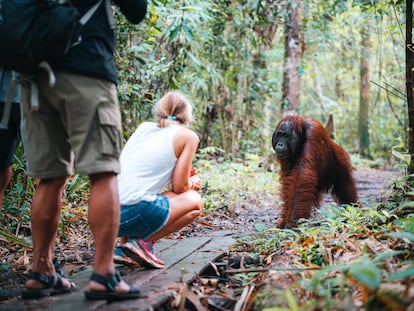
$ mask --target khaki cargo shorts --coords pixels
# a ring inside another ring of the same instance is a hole
[[[35,178],[48,178],[73,175],[73,167],[78,174],[91,174],[107,172],[119,173],[120,167],[118,159],[120,154],[122,134],[121,119],[117,98],[116,86],[110,82],[94,78],[56,71],[56,83],[54,87],[49,86],[46,72],[41,71],[35,78],[38,89],[39,107],[38,111],[32,110],[30,101],[31,91],[30,83],[22,80],[21,87],[22,121],[21,127],[23,144],[27,163],[27,174]]]

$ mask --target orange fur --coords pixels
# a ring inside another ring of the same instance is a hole
[[[313,206],[319,207],[323,192],[331,192],[334,197],[339,204],[353,203],[358,201],[357,191],[352,174],[353,169],[351,165],[349,157],[345,150],[333,141],[327,131],[321,123],[313,119],[294,115],[290,115],[283,118],[276,127],[274,135],[275,135],[281,123],[287,124],[293,128],[298,138],[300,150],[284,159],[276,158],[281,166],[280,178],[281,186],[281,198],[283,202],[277,226],[282,227],[288,227],[295,226],[298,218],[309,218],[311,214],[311,210]],[[275,148],[275,143],[276,139],[274,138],[273,145]]]

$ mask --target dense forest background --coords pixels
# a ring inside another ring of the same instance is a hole
[[[226,223],[240,227],[255,226],[255,235],[239,239],[232,252],[259,254],[267,258],[268,274],[244,273],[234,278],[243,290],[235,290],[234,294],[255,302],[257,310],[311,310],[412,310],[414,270],[413,262],[414,228],[413,173],[409,154],[414,154],[414,127],[413,82],[414,52],[412,42],[412,0],[149,0],[148,17],[139,25],[131,25],[117,12],[117,47],[115,57],[119,75],[118,90],[125,142],[141,122],[153,119],[154,104],[169,90],[181,90],[194,104],[195,121],[192,125],[202,140],[194,163],[203,182],[202,195],[206,212],[190,230],[204,228],[221,228]],[[333,129],[335,140],[349,152],[357,175],[363,207],[327,205],[314,218],[303,222],[295,230],[274,228],[273,213],[278,211],[279,177],[270,138],[279,119],[288,112],[313,117]],[[29,272],[31,252],[30,206],[36,184],[26,173],[23,148],[20,143],[13,168],[13,176],[0,213],[0,288],[5,289],[23,286]],[[73,175],[67,180],[54,252],[66,265],[81,270],[91,264],[93,245],[87,224],[89,185],[87,176]],[[253,292],[244,296],[246,288],[252,284],[262,284]],[[278,281],[271,272],[279,271],[281,280],[290,280],[288,284]],[[381,191],[380,184],[390,184],[390,192]],[[402,177],[392,169],[401,164]],[[0,300],[9,298],[0,291]],[[371,193],[378,201],[370,202]]]
[[[249,0],[240,1],[184,0],[179,1],[155,0],[150,2],[148,16],[145,23],[135,26],[128,23],[118,14],[118,44],[116,59],[119,70],[119,94],[126,139],[139,123],[152,118],[154,103],[169,89],[179,89],[193,101],[196,114],[194,128],[201,136],[200,151],[221,155],[230,160],[242,159],[251,154],[265,156],[271,153],[270,137],[277,122],[283,114],[292,112],[315,118],[325,124],[333,116],[336,141],[348,151],[369,159],[378,166],[389,165],[393,160],[391,149],[406,150],[408,120],[405,85],[405,3],[401,1],[355,0]]]

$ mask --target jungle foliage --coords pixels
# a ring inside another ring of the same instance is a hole
[[[191,98],[196,109],[196,122],[194,126],[201,138],[201,147],[218,147],[225,151],[224,156],[229,159],[243,159],[246,153],[268,154],[270,150],[269,138],[276,123],[281,116],[284,50],[284,27],[288,14],[288,1],[202,1],[188,0],[176,1],[159,0],[151,2],[149,14],[145,25],[131,26],[118,14],[119,24],[117,58],[120,82],[119,93],[124,120],[125,138],[127,138],[140,122],[152,118],[152,109],[157,99],[170,89],[179,89]],[[404,8],[401,1],[303,1],[303,36],[304,52],[300,69],[301,85],[299,113],[326,122],[330,114],[334,116],[336,140],[350,152],[359,152],[358,123],[360,91],[360,60],[363,53],[361,42],[363,36],[368,36],[371,47],[369,57],[370,80],[368,132],[370,136],[370,154],[380,165],[389,163],[391,147],[407,141],[407,117],[405,95],[404,52]]]
[[[116,14],[118,23],[116,60],[119,74],[119,98],[123,119],[125,141],[141,122],[152,118],[154,104],[169,89],[179,89],[191,99],[195,108],[195,122],[192,127],[200,134],[201,144],[195,164],[202,178],[206,211],[211,212],[237,205],[260,205],[276,198],[278,183],[272,160],[271,133],[281,116],[284,49],[284,32],[288,14],[288,0],[151,0],[148,15],[144,23],[136,26],[129,24],[120,14]],[[325,122],[333,114],[336,141],[352,154],[352,162],[356,167],[370,165],[380,166],[399,165],[405,170],[408,161],[404,153],[407,149],[407,114],[405,94],[404,47],[405,9],[401,0],[305,0],[303,4],[303,35],[304,51],[300,69],[301,85],[299,113]],[[403,292],[413,281],[413,246],[412,189],[404,181],[395,185],[394,192],[386,203],[362,210],[351,207],[322,211],[324,218],[302,223],[296,230],[281,230],[257,225],[257,236],[245,241],[255,253],[270,255],[282,250],[290,250],[293,260],[300,263],[292,289],[269,293],[281,298],[285,305],[265,301],[270,296],[264,295],[256,302],[274,310],[329,309],[332,303],[353,301],[374,309],[380,304],[394,303],[402,308],[406,305],[404,293],[400,291],[386,301],[382,301],[384,286],[402,285]],[[27,177],[21,147],[14,163],[13,179],[0,215],[0,246],[5,259],[5,269],[16,263],[24,267],[27,263],[27,251],[31,246],[29,222],[31,198],[35,187],[34,181]],[[75,175],[69,179],[65,193],[59,230],[63,241],[71,235],[82,241],[89,237],[79,235],[78,231],[86,232],[87,196],[89,184],[86,178]],[[358,124],[360,93],[361,44],[363,37],[369,40],[370,98],[368,125],[370,162],[356,155],[359,150]],[[360,255],[360,259],[346,257],[349,250],[361,241],[368,242],[352,255]],[[359,301],[352,296],[353,285],[362,293]],[[315,268],[311,274],[304,268],[310,268]],[[11,254],[17,249],[20,257]]]

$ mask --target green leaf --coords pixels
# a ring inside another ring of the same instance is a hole
[[[190,42],[193,42],[194,40],[194,34],[192,29],[185,24],[183,24],[183,29],[185,33],[186,33],[188,37]]]
[[[350,268],[349,273],[353,278],[365,286],[373,290],[375,290],[379,287],[381,279],[381,271],[375,265],[369,264],[357,264],[355,265],[354,265]]]
[[[403,203],[400,207],[399,205],[399,210],[408,209],[410,209],[414,207],[414,201],[411,201]],[[410,194],[410,192],[408,192],[407,195],[413,195],[412,194],[412,193]]]
[[[19,244],[25,247],[29,247],[32,245],[26,241],[25,240],[13,235],[6,232],[7,231],[0,230],[0,236],[2,236],[17,244]]]
[[[401,239],[411,241],[411,242],[414,241],[414,234],[410,232],[392,232],[394,233],[390,233],[386,234],[386,236],[397,239]]]
[[[264,232],[266,230],[266,226],[264,224],[260,223],[257,223],[254,225],[256,230],[259,232]]]
[[[173,25],[169,34],[169,40],[170,42],[174,41],[177,37],[179,33],[181,28],[180,25]]]
[[[287,301],[289,305],[289,310],[294,311],[298,311],[300,310],[298,305],[294,296],[290,290],[286,290],[285,292]]]
[[[398,159],[408,164],[409,165],[411,161],[411,157],[410,154],[400,152],[394,149],[392,149],[392,155]]]
[[[2,273],[6,272],[10,270],[10,267],[8,263],[6,262],[2,262],[0,266],[0,270]]]
[[[399,280],[407,278],[412,277],[414,276],[414,264],[406,269],[401,271],[399,271],[387,277],[389,278],[385,279],[388,281],[392,281]]]
[[[392,251],[388,251],[378,254],[373,261],[375,263],[381,263],[385,261],[385,260],[394,256],[400,255],[406,253],[405,251],[396,251],[390,250]]]

